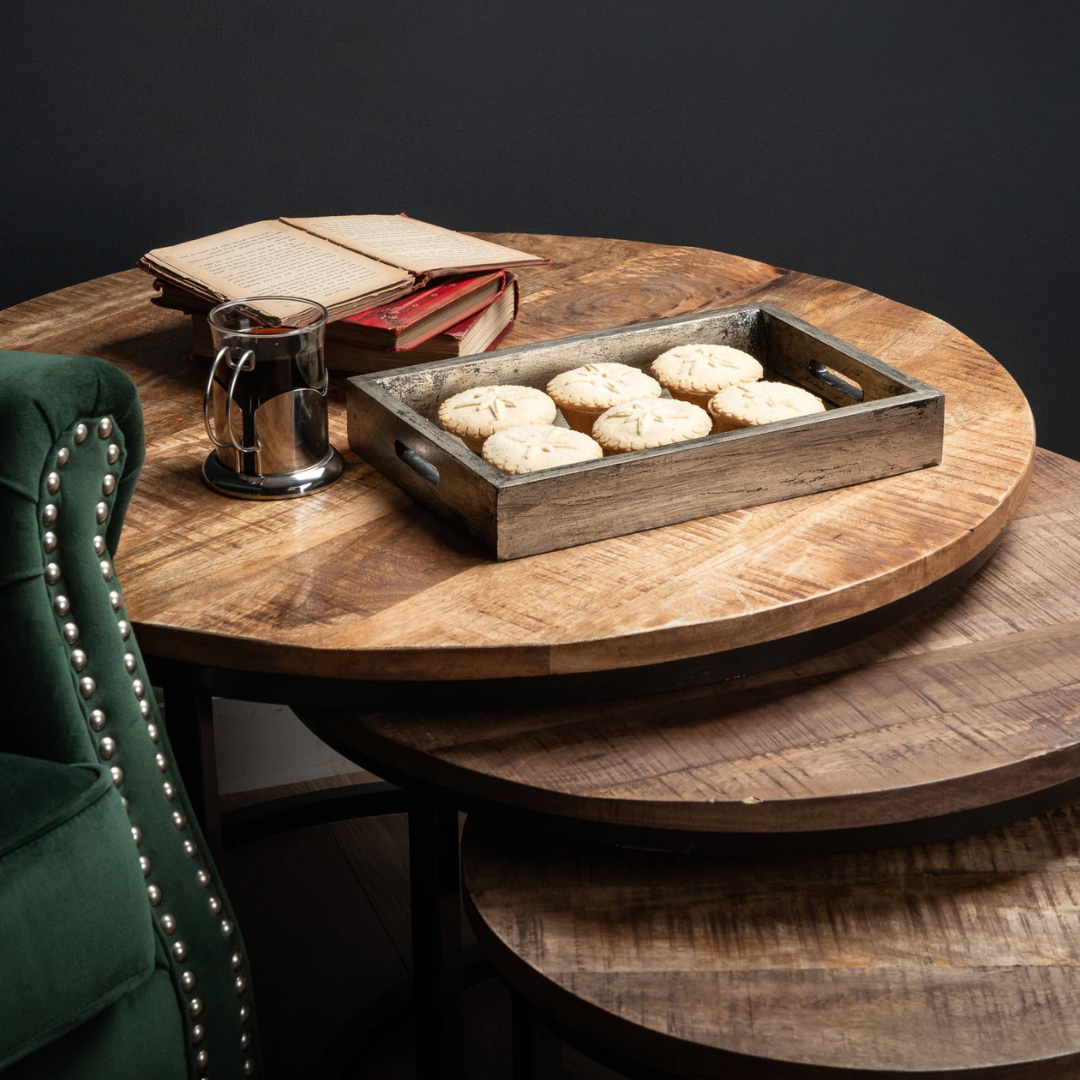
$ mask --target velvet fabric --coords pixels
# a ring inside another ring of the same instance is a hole
[[[118,965],[123,951],[111,935],[154,940],[159,966],[153,977],[111,1004],[103,994],[96,1017],[22,1059],[16,1067],[29,1076],[241,1077],[259,1074],[254,1010],[242,940],[227,898],[189,804],[132,630],[112,558],[144,454],[142,417],[135,388],[124,374],[99,359],[0,352],[0,701],[0,752],[50,763],[104,767],[111,793],[99,801],[112,815],[86,849],[94,857],[127,859],[123,880],[136,873],[141,902],[135,910],[115,905],[86,865],[82,900],[87,909],[107,905],[116,918],[100,951]],[[39,949],[48,962],[34,963],[22,974],[47,992],[54,965],[78,962],[77,931],[91,928],[87,916],[73,915],[63,950],[35,940],[39,925],[15,933],[11,948]],[[24,903],[64,875],[58,852],[37,880],[19,874],[12,903]],[[132,1060],[117,1065],[117,1050],[83,1029],[102,1024],[130,1034]],[[171,987],[170,1019],[153,1039],[139,1009],[160,1019],[163,985]],[[72,795],[64,781],[42,786],[59,805]],[[0,760],[0,786],[17,771],[9,757]],[[54,1054],[70,1055],[59,1071],[47,1071]],[[0,913],[6,901],[5,879],[0,875]],[[135,1058],[153,1051],[141,1073]],[[0,940],[10,929],[0,917]]]
[[[177,1008],[176,993],[167,968],[161,967],[152,972],[151,978],[88,1021],[3,1073],[4,1080],[187,1080],[191,1075],[183,1052],[184,1038],[182,1015]],[[225,1076],[241,1076],[235,1070]],[[207,1070],[208,1079],[214,1070]]]
[[[0,949],[0,1069],[59,1037],[147,980],[154,970],[155,943],[141,874],[132,852],[124,808],[105,768],[91,765],[74,766],[0,754]]]

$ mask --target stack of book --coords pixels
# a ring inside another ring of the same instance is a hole
[[[329,311],[325,350],[328,368],[365,373],[486,351],[496,347],[515,322],[519,301],[518,280],[509,268],[542,264],[549,260],[399,215],[360,215],[322,218],[292,218],[260,222],[147,254],[138,265],[154,275],[159,292],[152,303],[191,314],[196,354],[212,356],[214,351],[206,314],[215,303],[258,296],[291,295],[318,301]]]

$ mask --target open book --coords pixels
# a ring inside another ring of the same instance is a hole
[[[399,215],[354,215],[310,218],[285,218],[258,222],[171,247],[155,249],[139,260],[143,269],[186,290],[218,302],[257,296],[299,296],[322,304],[333,321],[407,294],[439,276],[546,263],[547,259]]]

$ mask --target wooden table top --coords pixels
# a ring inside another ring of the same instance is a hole
[[[1080,806],[1073,805],[1008,827],[946,843],[857,854],[732,860],[714,856],[680,856],[598,847],[529,835],[469,816],[462,842],[463,881],[473,926],[486,952],[510,984],[571,1030],[651,1065],[684,1076],[776,1079],[814,1077],[943,1080],[1062,1080],[1080,1075]]]
[[[1080,463],[1039,450],[1029,493],[991,560],[963,586],[930,607],[843,649],[757,676],[663,693],[547,706],[522,699],[519,707],[347,712],[300,710],[301,717],[328,742],[381,768],[389,779],[422,781],[443,791],[454,806],[506,809],[563,820],[577,837],[589,832],[626,842],[681,849],[707,846],[759,851],[765,846],[825,850],[864,842],[873,846],[957,834],[1015,819],[1072,797],[1080,767]]]
[[[766,298],[944,392],[946,401],[944,457],[941,466],[860,486],[718,516],[502,564],[486,559],[470,541],[435,519],[346,448],[341,388],[331,401],[331,440],[346,453],[346,476],[324,492],[288,503],[230,501],[204,488],[198,469],[209,448],[201,422],[201,394],[208,369],[185,356],[191,341],[187,316],[150,306],[151,278],[134,269],[66,289],[0,313],[0,346],[16,349],[98,355],[121,366],[137,382],[146,415],[147,462],[130,509],[116,565],[143,650],[156,656],[218,667],[340,679],[399,680],[482,679],[602,671],[699,657],[823,627],[907,596],[964,565],[990,544],[1016,509],[1029,479],[1035,436],[1027,400],[1005,370],[976,344],[938,319],[854,287],[700,249],[592,239],[499,233],[493,239],[554,258],[551,266],[522,272],[523,304],[509,345]]]

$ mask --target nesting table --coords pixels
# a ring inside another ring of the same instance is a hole
[[[945,457],[932,469],[506,563],[495,563],[350,453],[342,481],[309,498],[283,503],[232,502],[204,488],[198,475],[206,447],[200,411],[206,364],[191,357],[188,317],[152,307],[150,278],[128,270],[0,312],[0,346],[102,356],[126,370],[138,385],[146,414],[147,459],[115,561],[140,642],[166,687],[172,741],[203,767],[208,822],[215,818],[210,694],[289,704],[331,744],[409,791],[414,866],[423,851],[425,888],[413,898],[418,933],[417,980],[431,1037],[418,1040],[422,1071],[455,1074],[460,993],[453,955],[457,888],[457,809],[494,811],[545,830],[684,851],[745,846],[840,848],[924,840],[1011,820],[1067,798],[1080,767],[1071,719],[1044,726],[1010,721],[1011,703],[1025,696],[997,667],[996,642],[1057,626],[1064,616],[1049,595],[1020,626],[1004,611],[918,617],[979,570],[1003,539],[1037,468],[1049,478],[1070,475],[1068,462],[1036,452],[1028,402],[1004,368],[967,337],[934,317],[852,286],[702,249],[580,238],[498,233],[493,240],[552,257],[552,265],[524,272],[522,312],[508,345],[758,300],[776,304],[944,392],[946,401]],[[345,450],[343,391],[332,390],[330,439]],[[823,651],[851,649],[842,678]]]

